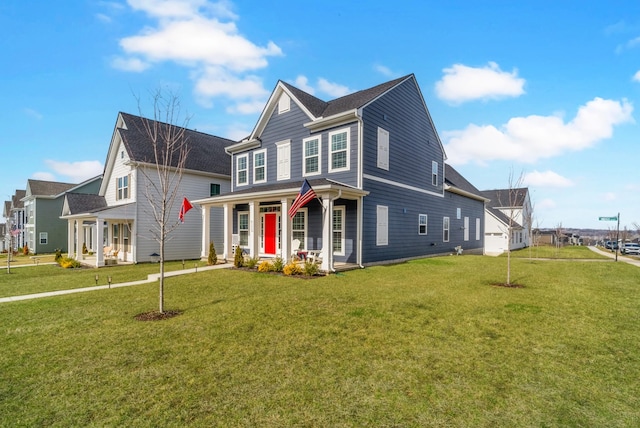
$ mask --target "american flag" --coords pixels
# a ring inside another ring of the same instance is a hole
[[[293,218],[299,209],[308,203],[308,202],[316,197],[316,194],[306,179],[305,179],[303,184],[296,198],[293,203],[288,212],[290,218]]]

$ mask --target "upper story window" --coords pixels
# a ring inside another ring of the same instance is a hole
[[[236,185],[244,185],[248,184],[248,157],[246,154],[236,157]]]
[[[290,98],[286,93],[282,93],[279,100],[278,105],[278,114],[281,114],[290,111]]]
[[[290,178],[290,140],[286,140],[276,143],[277,149],[277,180],[285,180]]]
[[[461,219],[461,208],[457,208],[456,211],[456,217],[457,219]]]
[[[314,175],[321,173],[321,140],[319,136],[303,139],[303,149],[304,153],[303,166],[303,176]]]
[[[377,163],[377,167],[385,170],[389,170],[389,132],[382,128],[378,127],[378,142]]]
[[[266,181],[266,150],[255,151],[253,157],[253,179],[254,183],[260,183]]]
[[[220,195],[221,187],[220,189],[220,184],[212,183],[210,185],[210,196],[215,196]]]
[[[330,151],[329,172],[335,172],[349,169],[349,129],[329,133]]]
[[[434,161],[432,161],[432,184],[433,186],[437,186],[438,184],[438,162]]]
[[[128,174],[127,176],[119,177],[116,179],[117,183],[117,189],[116,198],[117,200],[128,199],[129,197],[129,185],[130,177]]]

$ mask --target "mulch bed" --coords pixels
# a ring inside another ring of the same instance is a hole
[[[161,313],[158,311],[152,311],[139,314],[133,318],[139,321],[157,321],[172,318],[182,314],[183,312],[179,310],[168,310]]]

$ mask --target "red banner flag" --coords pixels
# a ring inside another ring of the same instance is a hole
[[[183,200],[182,205],[180,209],[179,216],[180,221],[184,224],[184,217],[187,212],[192,208],[193,208],[192,204],[188,201],[186,197],[184,197]]]

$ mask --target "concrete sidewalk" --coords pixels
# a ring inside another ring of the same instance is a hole
[[[74,289],[62,290],[24,295],[5,297],[0,299],[0,303],[10,302],[40,298],[63,295],[77,293],[114,288],[124,287],[155,282],[159,280],[160,273],[149,274],[146,280],[142,280],[116,284],[95,286]],[[195,273],[201,271],[229,268],[233,266],[232,262],[224,264],[220,264],[213,266],[209,266],[166,272],[165,273],[165,278],[181,275]]]
[[[640,260],[618,254],[618,261],[624,262],[633,265],[640,267]],[[615,253],[610,251],[604,251],[594,246],[588,246],[588,248],[596,253],[606,256],[612,259],[615,259]]]

